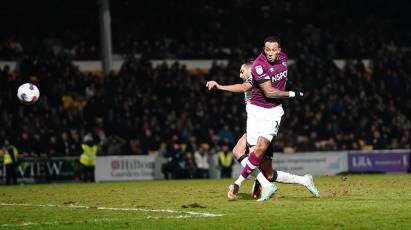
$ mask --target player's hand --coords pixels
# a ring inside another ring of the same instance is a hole
[[[302,98],[304,95],[305,94],[301,91],[289,91],[289,97],[292,98]]]
[[[298,98],[302,98],[304,95],[305,94],[301,91],[295,91],[295,97]]]
[[[208,90],[211,90],[215,88],[216,88],[217,90],[220,85],[215,81],[208,81],[206,84],[206,88],[207,86]]]

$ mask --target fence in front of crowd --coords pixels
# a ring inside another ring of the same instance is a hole
[[[20,157],[19,160],[17,169],[18,183],[41,183],[54,182],[73,181],[79,171],[79,157],[52,157],[42,158],[24,157]],[[0,162],[0,179],[1,177],[0,183],[4,183],[5,179],[5,167],[2,160]]]
[[[273,167],[275,169],[301,175],[308,173],[317,176],[337,175],[343,173],[405,173],[410,171],[411,150],[384,150],[382,151],[338,151],[310,152],[287,154],[274,154]],[[163,157],[154,155],[142,156],[98,156],[95,171],[96,181],[123,181],[163,179],[163,175],[161,171],[162,164],[166,161]],[[63,157],[35,158],[26,157],[21,159],[17,171],[19,183],[37,183],[60,182],[74,181],[79,174],[79,166],[78,157]],[[4,183],[5,177],[5,168],[2,161],[0,163],[0,183]],[[241,166],[236,163],[233,167],[233,178],[237,177],[241,170]],[[219,172],[218,168],[210,168],[210,174],[211,178],[219,178]],[[217,161],[217,157],[211,157],[210,160]],[[212,165],[218,165],[215,161]]]

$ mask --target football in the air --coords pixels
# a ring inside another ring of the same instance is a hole
[[[31,83],[24,83],[19,87],[17,92],[17,96],[20,102],[27,105],[33,104],[39,99],[40,93],[40,92],[37,86]]]

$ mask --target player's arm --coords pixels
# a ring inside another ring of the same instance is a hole
[[[260,87],[264,94],[266,98],[285,98],[302,97],[303,93],[302,92],[292,91],[283,91],[273,87],[272,88],[271,79],[264,68],[260,65],[253,66],[253,67],[251,71],[253,77],[253,81],[257,83]]]
[[[268,79],[267,81],[260,82],[259,85],[263,92],[266,97],[271,98],[288,98],[299,97],[303,97],[303,93],[299,91],[283,91],[272,87],[271,83]]]
[[[218,88],[220,90],[232,92],[236,93],[249,91],[252,87],[251,83],[245,82],[241,84],[224,85],[220,85]]]
[[[251,83],[247,82],[245,82],[241,84],[223,85],[221,85],[214,81],[208,81],[206,85],[207,86],[209,90],[214,89],[237,93],[249,91],[252,87]]]

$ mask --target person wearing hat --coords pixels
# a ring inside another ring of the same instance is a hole
[[[94,182],[95,180],[94,173],[96,162],[96,157],[98,148],[94,141],[94,137],[90,134],[88,134],[84,136],[83,141],[84,142],[81,146],[83,152],[80,157],[81,173],[81,178],[83,182]]]

